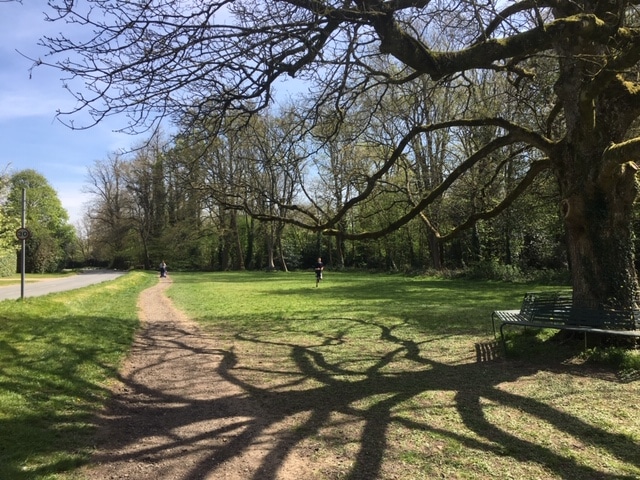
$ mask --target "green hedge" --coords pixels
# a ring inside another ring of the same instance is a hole
[[[16,255],[14,251],[8,254],[0,255],[0,277],[4,277],[12,275],[16,273]]]

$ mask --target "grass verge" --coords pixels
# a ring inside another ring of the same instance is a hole
[[[113,378],[122,359],[130,347],[134,332],[138,324],[136,305],[138,293],[156,281],[154,276],[141,273],[131,273],[114,281],[69,292],[24,300],[0,302],[0,479],[15,480],[56,478],[56,473],[69,470],[86,460],[91,444],[91,417],[103,404],[107,395],[106,383]]]
[[[62,273],[33,274],[25,275],[25,283],[32,283],[41,281],[49,279],[62,278],[78,274],[74,271],[66,271]],[[9,285],[20,284],[22,280],[22,276],[19,274],[13,274],[13,275],[2,277],[0,277],[0,287]]]

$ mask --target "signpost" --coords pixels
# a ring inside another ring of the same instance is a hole
[[[16,237],[22,242],[21,249],[21,299],[24,300],[25,286],[25,271],[26,263],[25,259],[26,253],[26,241],[31,235],[29,230],[25,227],[26,221],[26,188],[23,188],[22,193],[22,227],[16,231]]]
[[[25,241],[29,239],[31,235],[30,232],[27,228],[19,228],[16,232],[16,236],[18,240]]]

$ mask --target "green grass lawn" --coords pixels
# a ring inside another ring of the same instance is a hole
[[[275,422],[287,422],[294,447],[309,454],[309,479],[472,479],[489,478],[538,479],[640,479],[640,378],[583,361],[580,341],[558,343],[548,333],[512,336],[510,356],[505,360],[493,337],[490,315],[494,309],[517,308],[525,291],[553,287],[376,274],[327,272],[318,289],[312,272],[286,273],[245,272],[196,274],[170,273],[174,283],[167,293],[178,306],[210,332],[225,356],[224,375],[269,412]],[[153,274],[132,273],[109,284],[24,302],[0,301],[0,479],[69,478],[91,450],[90,415],[104,403],[107,383],[128,349],[137,321],[135,303],[139,291],[158,281]]]
[[[85,461],[91,449],[92,430],[90,424],[92,416],[103,404],[107,394],[106,385],[109,378],[113,378],[124,355],[129,349],[134,332],[138,325],[136,305],[138,292],[156,282],[152,276],[133,272],[113,282],[66,293],[22,300],[0,301],[0,479],[10,480],[55,478],[56,473],[70,470]]]

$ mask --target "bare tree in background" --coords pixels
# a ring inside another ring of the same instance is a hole
[[[394,221],[378,232],[365,232],[364,237],[375,238],[403,225],[420,213],[478,162],[494,157],[494,168],[505,168],[503,151],[511,149],[527,152],[528,168],[501,201],[461,222],[466,227],[502,211],[544,171],[550,169],[558,181],[572,269],[575,302],[580,305],[636,306],[638,289],[632,242],[631,219],[636,192],[636,165],[640,144],[633,128],[640,112],[640,89],[636,81],[640,47],[640,18],[634,1],[550,0],[512,2],[425,0],[343,0],[185,1],[112,2],[103,0],[52,3],[52,19],[83,24],[85,35],[74,38],[43,38],[52,56],[39,61],[64,70],[68,87],[79,103],[78,110],[90,110],[96,123],[115,113],[128,112],[131,129],[153,126],[162,118],[174,116],[194,126],[257,113],[271,104],[282,79],[291,78],[307,84],[305,118],[311,131],[322,115],[333,115],[339,128],[363,94],[382,99],[401,85],[424,77],[440,88],[458,88],[459,102],[483,75],[466,75],[472,71],[490,71],[502,79],[502,109],[484,111],[474,103],[477,99],[469,93],[467,111],[436,124],[414,124],[390,145],[389,153],[369,171],[364,187],[328,217],[292,204],[282,206],[303,213],[307,227],[333,234],[348,211],[371,196],[417,136],[436,130],[493,127],[493,136],[468,156]],[[528,103],[533,94],[546,99],[546,104]],[[507,107],[515,101],[521,106],[517,116]],[[377,114],[374,102],[371,117]]]

